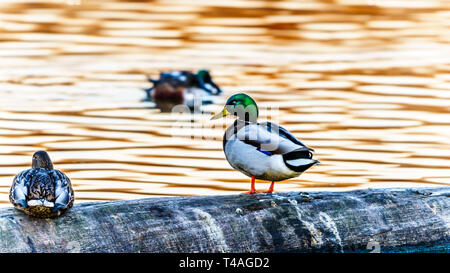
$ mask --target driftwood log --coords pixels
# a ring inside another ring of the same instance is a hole
[[[38,219],[32,218],[12,208],[0,208],[0,252],[259,252],[450,252],[450,187],[413,189],[376,189],[345,192],[298,192],[246,195],[153,198],[129,201],[98,202],[77,204],[64,216],[54,219]]]

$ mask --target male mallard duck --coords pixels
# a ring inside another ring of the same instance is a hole
[[[160,77],[157,81],[150,78],[148,80],[153,83],[153,87],[144,90],[147,94],[147,99],[153,101],[161,110],[166,112],[171,111],[175,105],[185,105],[192,109],[198,105],[195,104],[204,104],[211,103],[211,96],[220,94],[222,91],[212,80],[210,73],[206,70],[199,70],[196,74],[186,71],[176,71],[165,73],[160,73]]]
[[[74,200],[74,193],[72,188],[70,179],[61,171],[53,169],[53,165],[48,154],[44,151],[38,151],[33,155],[32,162],[32,168],[21,172],[14,178],[9,197],[12,204],[18,209],[34,217],[45,218],[58,216],[72,207]]]
[[[238,117],[236,120],[226,131],[223,138],[223,147],[227,160],[233,168],[251,177],[251,188],[249,192],[244,192],[251,194],[255,193],[255,179],[267,180],[272,182],[269,189],[263,192],[269,193],[273,192],[274,182],[296,177],[312,166],[320,162],[312,158],[312,153],[313,149],[309,148],[284,128],[274,123],[269,122],[257,123],[258,112],[258,108],[254,100],[246,94],[240,93],[232,96],[228,99],[225,106],[222,111],[210,119],[217,119],[229,115],[233,115]]]

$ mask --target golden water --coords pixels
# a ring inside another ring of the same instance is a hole
[[[229,167],[222,150],[223,125],[219,122],[209,122],[210,113],[220,110],[220,104],[232,93],[245,92],[253,96],[264,110],[259,120],[271,119],[281,124],[314,149],[322,165],[313,167],[301,176],[275,185],[277,191],[304,190],[345,190],[358,188],[450,185],[450,2],[425,0],[266,1],[241,0],[223,1],[191,1],[175,0],[153,1],[69,0],[37,1],[1,0],[0,5],[0,205],[8,205],[7,195],[13,178],[18,172],[30,166],[31,154],[38,149],[48,150],[57,168],[65,171],[72,180],[78,201],[131,199],[158,196],[223,194],[237,193],[249,189],[248,178]],[[205,107],[206,113],[193,116],[161,113],[149,103],[140,102],[144,95],[140,88],[148,87],[145,74],[156,76],[161,70],[184,69],[194,70],[207,67],[225,92],[216,104]],[[257,189],[266,189],[268,184],[259,182]],[[189,127],[175,132],[174,125]]]

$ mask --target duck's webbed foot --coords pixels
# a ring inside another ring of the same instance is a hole
[[[250,191],[244,192],[240,194],[252,194],[256,193],[255,186],[255,178],[256,177],[252,176],[251,181],[251,187]]]
[[[272,193],[273,191],[274,185],[274,181],[272,181],[270,186],[268,190],[265,191],[261,191],[261,193]]]

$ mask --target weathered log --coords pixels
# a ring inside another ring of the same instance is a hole
[[[449,234],[450,220],[450,186],[422,189],[375,189],[344,192],[319,192],[301,193],[297,192],[247,195],[154,198],[126,201],[98,202],[77,204],[64,216],[54,219],[40,219],[32,218],[12,208],[0,209],[0,252],[372,252],[450,252]]]

